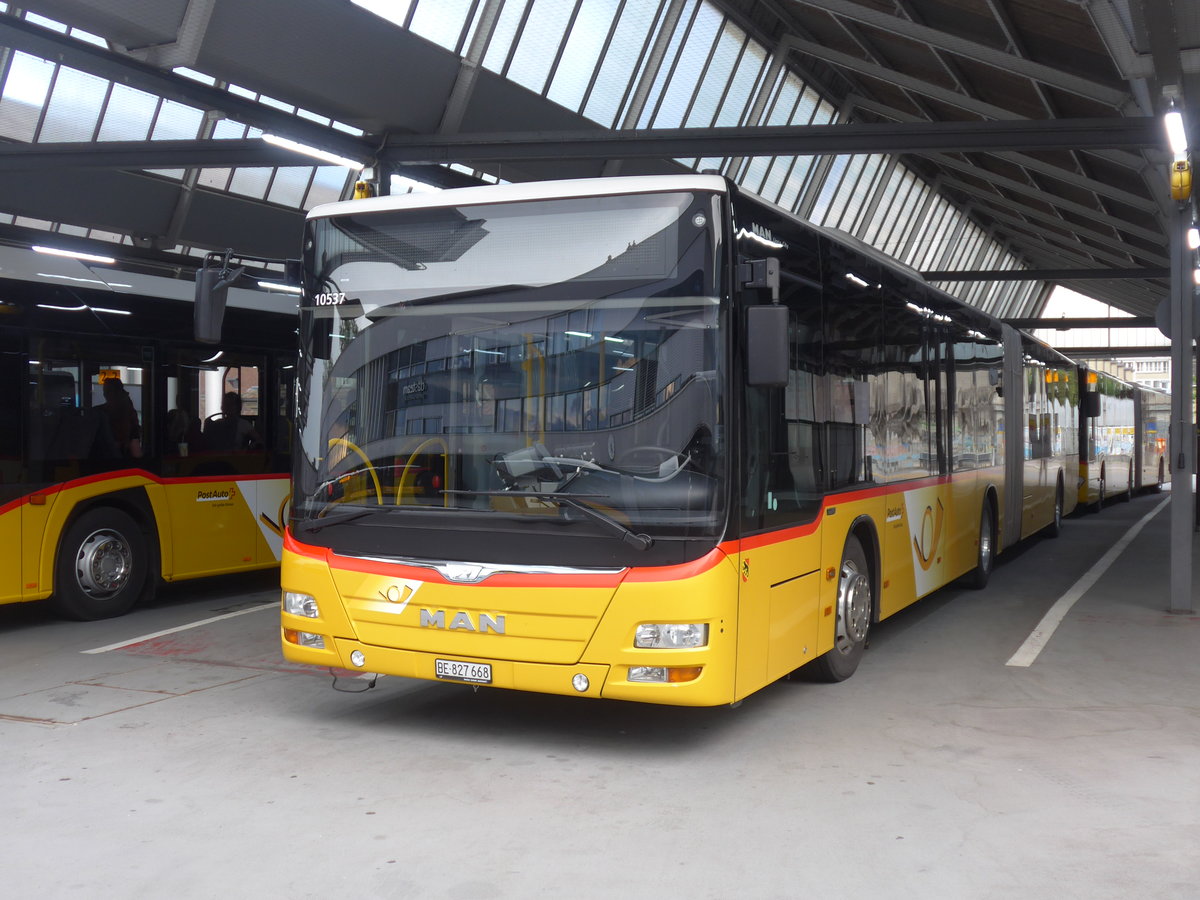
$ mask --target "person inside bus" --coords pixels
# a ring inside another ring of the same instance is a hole
[[[189,446],[195,449],[200,449],[201,441],[201,433],[199,423],[188,407],[183,393],[176,396],[176,406],[168,411],[166,424],[167,452],[176,451],[182,456],[187,456]]]
[[[220,413],[209,417],[205,422],[203,433],[204,446],[208,451],[217,453],[240,452],[260,448],[262,444],[261,438],[251,422],[241,416],[242,403],[240,395],[233,390],[223,394]]]
[[[110,430],[122,457],[138,458],[142,457],[141,432],[137,411],[120,378],[107,378],[102,385],[105,402],[98,407],[103,411],[109,425]]]
[[[33,458],[43,460],[106,461],[118,457],[118,449],[106,416],[98,408],[82,409],[75,404],[75,380],[69,373],[51,372],[45,375],[42,384],[42,405],[32,411],[31,432],[31,454]]]

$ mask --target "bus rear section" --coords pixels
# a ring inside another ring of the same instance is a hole
[[[1078,502],[1082,506],[1097,510],[1114,497],[1126,499],[1132,496],[1142,477],[1137,468],[1138,432],[1136,401],[1137,388],[1107,373],[1082,365],[1079,370],[1082,383],[1080,429]]]

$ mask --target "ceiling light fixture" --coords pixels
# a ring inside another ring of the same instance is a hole
[[[115,264],[115,258],[93,254],[43,246],[36,245],[31,247],[32,250],[39,253],[75,259],[88,262],[92,262],[106,264]]]
[[[1188,138],[1181,111],[1172,107],[1164,116],[1164,122],[1171,151],[1177,160],[1184,158],[1188,153]]]
[[[366,163],[353,160],[339,155],[271,134],[265,133],[261,135],[262,141],[336,165],[359,171],[365,168]]]
[[[302,288],[290,285],[266,281],[258,281],[256,285],[266,290],[271,290],[297,294],[302,293]]]

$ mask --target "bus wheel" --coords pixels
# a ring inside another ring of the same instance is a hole
[[[818,681],[839,682],[851,676],[858,666],[865,649],[872,616],[873,594],[870,571],[865,552],[857,538],[851,534],[847,539],[841,563],[837,590],[835,638],[833,648],[813,662],[813,675]]]
[[[1061,480],[1057,483],[1054,508],[1052,522],[1045,529],[1045,535],[1052,538],[1057,537],[1061,534],[1062,529],[1063,509],[1063,486]]]
[[[968,576],[968,584],[975,589],[983,589],[987,584],[994,565],[995,555],[995,531],[991,500],[986,498],[982,510],[979,530],[977,556],[977,565]]]
[[[131,609],[141,593],[148,571],[148,557],[146,540],[136,523],[128,514],[113,508],[95,508],[84,513],[68,529],[60,546],[56,566],[53,605],[63,616],[83,620],[92,620],[123,615]]]
[[[1099,482],[1099,486],[1098,497],[1096,505],[1096,510],[1099,511],[1103,508],[1106,497],[1106,472],[1102,469]]]

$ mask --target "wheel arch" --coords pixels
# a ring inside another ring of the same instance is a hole
[[[55,582],[58,558],[63,549],[63,542],[73,524],[83,515],[93,510],[108,508],[120,510],[132,518],[146,542],[149,568],[141,600],[153,594],[161,574],[161,549],[158,524],[150,498],[142,485],[79,499],[59,518],[56,529],[47,528],[41,562],[41,583],[48,587],[51,594],[58,588]],[[49,541],[51,533],[55,535],[53,542]]]
[[[876,524],[870,516],[864,514],[855,519],[848,530],[846,537],[856,537],[865,554],[870,568],[871,597],[872,601],[871,622],[878,623],[880,619],[882,552]]]

